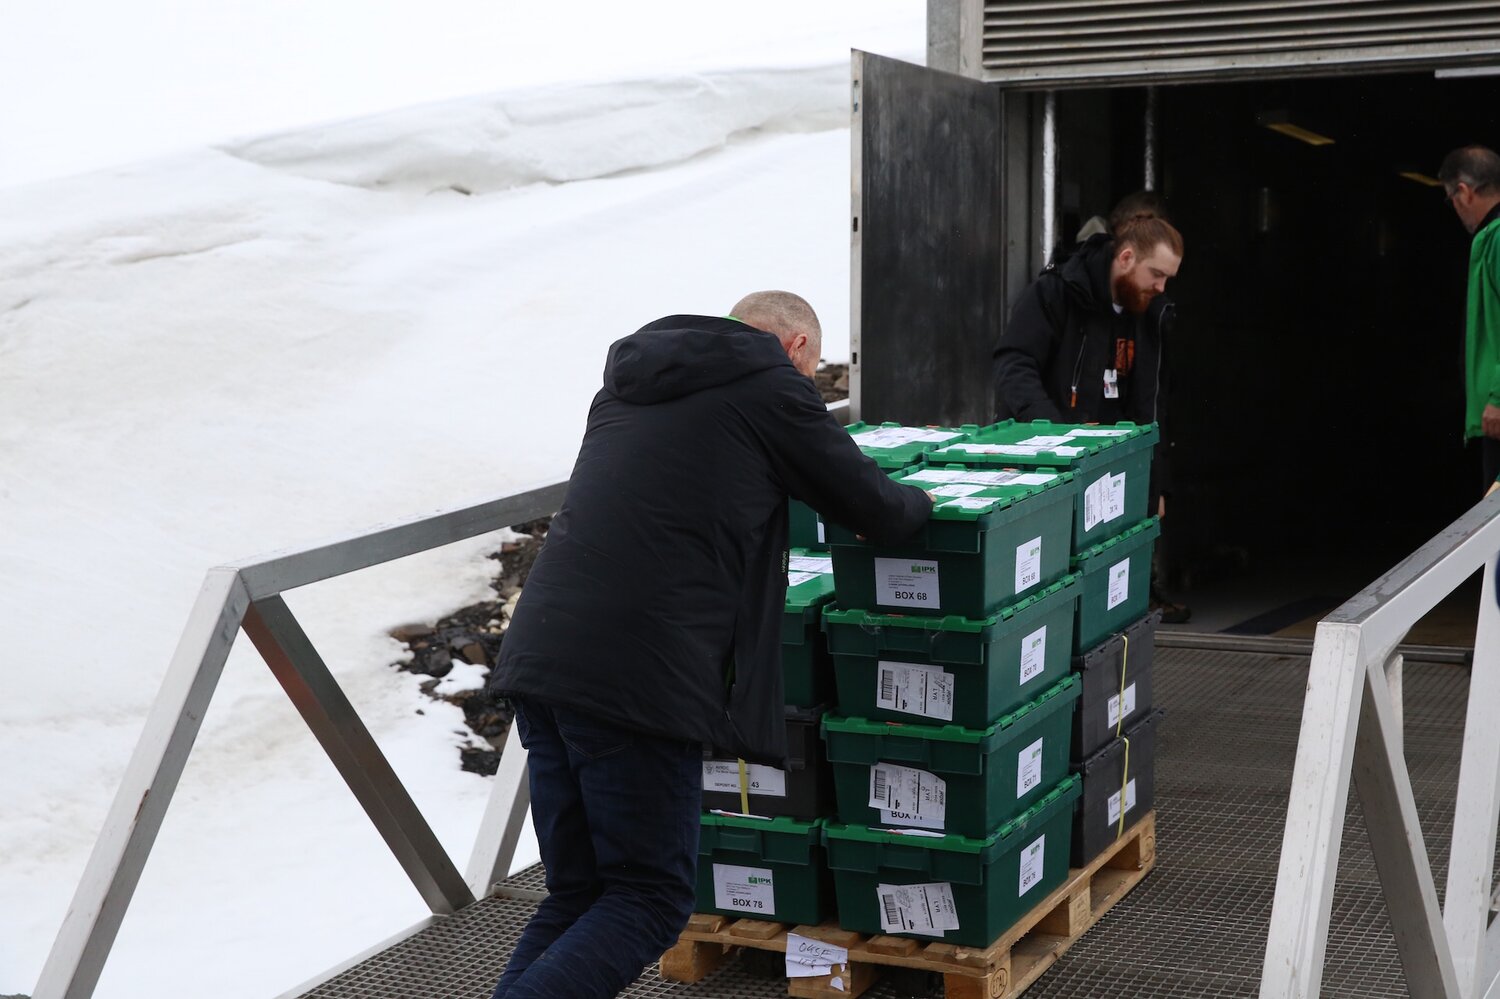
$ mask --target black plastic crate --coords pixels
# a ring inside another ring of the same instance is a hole
[[[1071,759],[1076,764],[1086,760],[1126,728],[1145,716],[1153,706],[1152,672],[1155,633],[1162,614],[1158,609],[1074,659],[1073,666],[1083,683],[1078,711],[1074,717]]]
[[[747,765],[749,814],[770,817],[787,817],[807,821],[834,815],[835,807],[832,774],[820,735],[824,706],[807,709],[789,707],[785,708],[788,748],[788,769],[784,771],[757,765]],[[742,802],[738,787],[738,761],[704,757],[704,809],[736,813],[742,812]],[[734,790],[710,790],[710,784],[729,783]]]
[[[1154,802],[1154,758],[1156,729],[1165,715],[1163,710],[1157,709],[1150,712],[1120,738],[1114,740],[1075,769],[1084,782],[1079,808],[1074,816],[1071,865],[1080,868],[1096,857],[1137,821],[1152,810]]]

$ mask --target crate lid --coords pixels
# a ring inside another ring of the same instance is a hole
[[[892,736],[954,743],[977,744],[987,741],[1058,698],[1068,701],[1075,700],[1081,692],[1081,682],[1076,675],[1070,673],[1036,698],[1003,716],[986,729],[971,729],[956,725],[926,725],[887,721],[875,721],[863,718],[825,715],[822,725],[825,732],[830,732],[883,737]]]
[[[1086,672],[1092,670],[1102,662],[1114,663],[1118,661],[1118,654],[1128,638],[1133,647],[1139,647],[1140,641],[1153,639],[1162,615],[1161,609],[1153,609],[1119,632],[1114,633],[1083,653],[1072,658],[1074,671]]]
[[[892,422],[875,425],[858,422],[848,426],[847,430],[865,454],[886,470],[901,469],[920,462],[927,452],[951,443],[967,439],[969,433],[978,428],[974,426],[959,428],[929,426],[925,427],[912,427]]]
[[[832,600],[834,593],[834,581],[832,559],[828,552],[799,548],[791,548],[788,559],[788,583],[785,600],[785,609],[789,612],[798,612],[810,607],[819,606]]]
[[[1080,764],[1074,764],[1075,770],[1086,776],[1102,766],[1110,763],[1124,752],[1124,739],[1115,737]],[[1123,736],[1133,739],[1150,733],[1165,716],[1166,710],[1160,707],[1147,710],[1146,714],[1124,729]]]
[[[960,465],[927,465],[893,476],[896,482],[920,487],[937,497],[931,515],[932,520],[975,521],[988,514],[1011,507],[1023,501],[1055,489],[1065,490],[1073,484],[1073,473],[1051,469],[1037,469],[1026,472],[975,469]]]
[[[1160,534],[1159,518],[1152,517],[1139,522],[1122,532],[1074,555],[1071,560],[1073,569],[1080,571],[1087,571],[1089,562],[1098,559],[1108,559],[1120,547],[1136,541],[1152,540]]]
[[[825,840],[839,839],[854,841],[919,847],[957,853],[978,854],[990,852],[1018,831],[1025,830],[1043,813],[1056,804],[1072,802],[1082,793],[1081,780],[1076,774],[1069,774],[1025,811],[1011,819],[983,839],[911,829],[888,829],[826,821],[823,830]]]
[[[821,838],[821,828],[825,819],[801,820],[788,817],[767,817],[715,811],[704,811],[700,816],[700,825],[704,827],[748,829],[816,840]]]
[[[932,462],[960,462],[970,464],[1010,464],[1029,467],[1042,465],[1066,468],[1087,463],[1098,457],[1112,457],[1126,451],[1132,453],[1157,444],[1159,432],[1155,424],[1141,425],[1126,422],[1108,426],[1056,423],[1044,420],[1026,422],[1008,421],[973,429],[965,440],[943,445],[933,451],[928,460]]]
[[[830,605],[823,610],[824,622],[858,627],[868,630],[890,627],[916,630],[981,634],[988,632],[1022,612],[1060,592],[1076,585],[1080,577],[1070,573],[1051,585],[999,610],[996,614],[984,619],[970,619],[955,615],[939,617],[920,617],[850,608],[846,609]]]

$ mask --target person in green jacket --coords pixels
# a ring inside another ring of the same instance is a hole
[[[1438,175],[1449,201],[1467,231],[1472,234],[1467,302],[1465,363],[1466,413],[1465,440],[1479,439],[1485,486],[1490,487],[1500,476],[1500,156],[1485,146],[1467,146],[1452,151],[1442,162]]]

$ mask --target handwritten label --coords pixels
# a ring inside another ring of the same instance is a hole
[[[946,931],[960,929],[959,921],[951,885],[946,882],[908,885],[877,884],[877,896],[881,911],[881,929],[888,933],[907,933],[941,937]]]
[[[936,666],[896,662],[878,661],[876,677],[876,704],[878,708],[947,721],[953,720],[954,675]]]
[[[945,817],[946,803],[946,782],[932,773],[912,768],[881,762],[871,766],[868,806],[885,812],[902,813],[914,819],[909,823],[891,823],[900,824],[924,825],[934,821],[940,824]]]
[[[835,967],[848,965],[848,948],[803,936],[795,932],[788,932],[786,940],[786,974],[788,978],[812,977],[831,974]]]

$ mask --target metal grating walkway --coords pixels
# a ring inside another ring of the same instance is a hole
[[[1158,866],[1154,872],[1030,989],[1028,999],[1115,997],[1256,997],[1309,660],[1303,656],[1159,649],[1156,658],[1156,697],[1169,714],[1158,737],[1156,788]],[[512,945],[533,908],[530,902],[491,898],[443,920],[306,993],[306,999],[487,999]],[[1328,945],[1323,995],[1342,999],[1408,995],[1357,801],[1351,793]],[[1468,671],[1461,667],[1407,663],[1405,677],[1406,753],[1440,896],[1452,823]],[[650,969],[626,995],[633,997],[785,997],[786,979],[761,956],[732,964],[696,986],[668,985]],[[929,994],[930,982],[908,979],[884,982],[865,995],[880,999]],[[510,880],[516,888],[538,887],[535,868]]]

